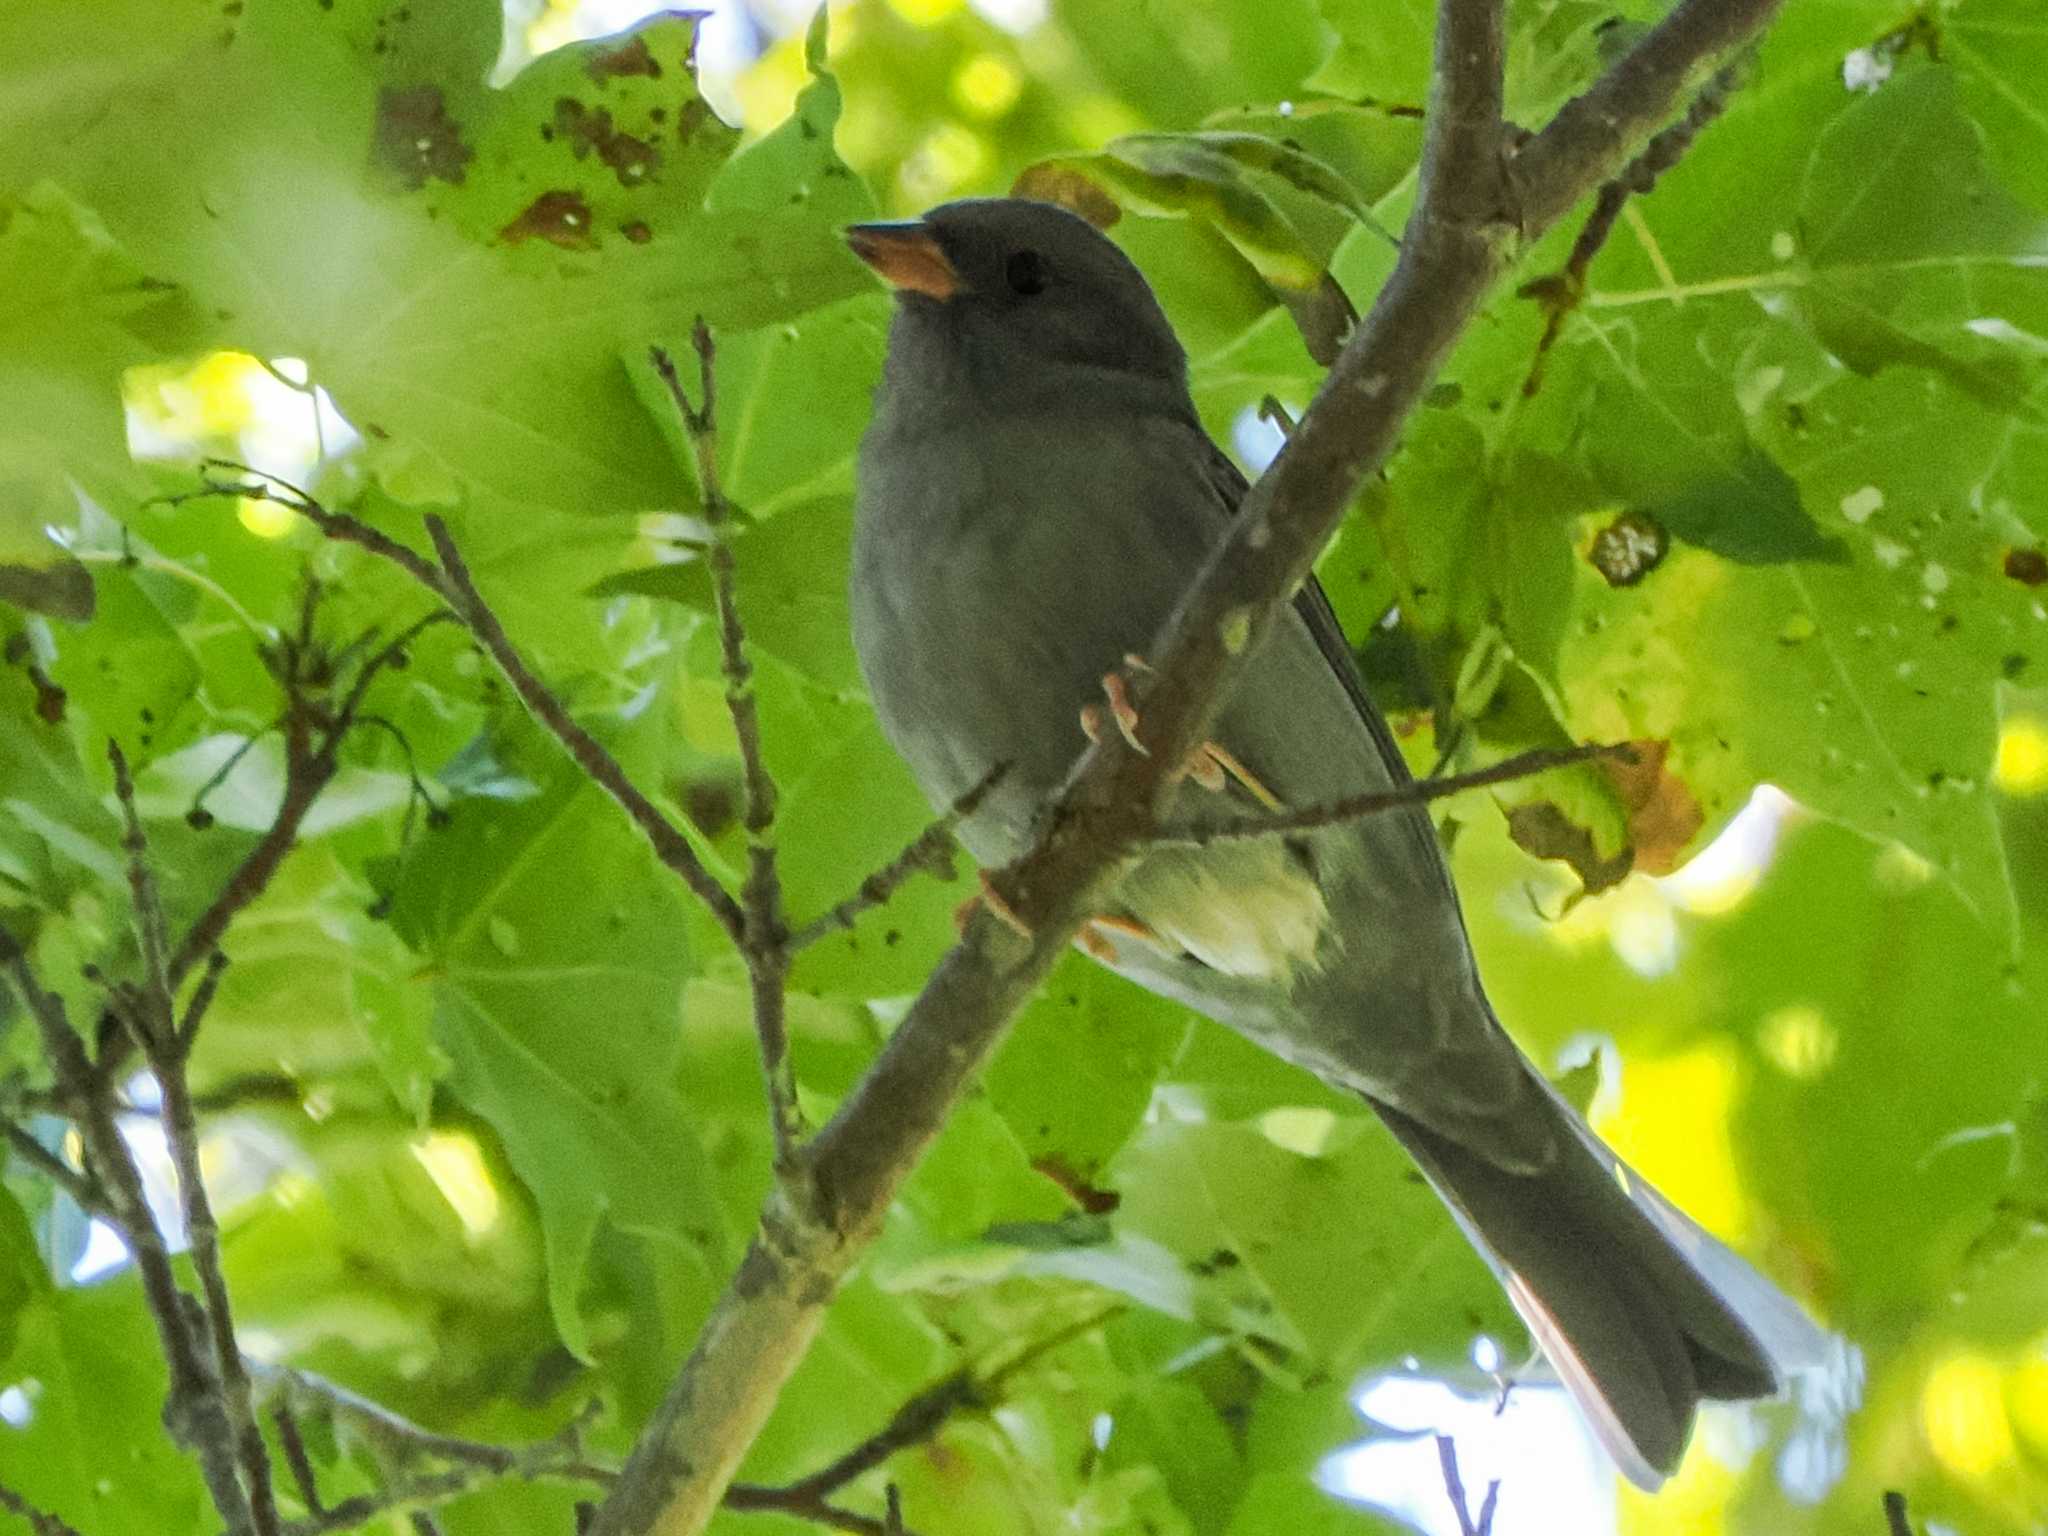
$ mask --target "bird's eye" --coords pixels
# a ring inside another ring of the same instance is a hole
[[[1013,254],[1008,260],[1005,274],[1009,287],[1018,295],[1029,296],[1042,292],[1047,283],[1047,269],[1044,261],[1035,251],[1025,250]]]

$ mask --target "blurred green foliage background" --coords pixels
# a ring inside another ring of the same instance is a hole
[[[134,958],[104,742],[131,752],[175,922],[196,913],[275,812],[277,689],[258,652],[316,586],[325,642],[408,622],[426,603],[394,573],[262,501],[154,504],[215,451],[291,477],[405,540],[440,511],[535,666],[728,867],[743,851],[689,459],[644,355],[704,315],[719,332],[723,482],[749,519],[737,552],[794,910],[821,911],[905,842],[927,816],[858,691],[843,601],[852,464],[883,345],[888,301],[838,243],[844,222],[1050,176],[1094,189],[1187,343],[1204,418],[1253,467],[1274,447],[1258,404],[1304,405],[1349,310],[1368,308],[1411,200],[1433,8],[1422,0],[1055,0],[1039,9],[908,0],[648,20],[625,42],[576,40],[604,11],[479,0],[15,0],[0,30],[0,916],[75,1010]],[[1790,6],[1691,155],[1626,212],[1538,369],[1543,297],[1498,295],[1325,558],[1321,573],[1418,768],[1594,737],[1668,743],[1658,771],[1628,782],[1588,769],[1450,803],[1443,821],[1486,976],[1508,1024],[1546,1068],[1586,1058],[1595,1120],[1637,1166],[1863,1350],[1863,1391],[1717,1416],[1656,1501],[1581,1475],[1508,1476],[1497,1531],[1874,1532],[1884,1488],[1957,1532],[2036,1532],[2048,1500],[2048,435],[2048,24],[2034,0],[1811,0]],[[629,1445],[736,1259],[769,1179],[742,967],[616,816],[446,627],[421,636],[280,879],[229,935],[230,969],[195,1062],[244,1343],[454,1434],[532,1441],[599,1399],[598,1449]],[[750,1478],[791,1479],[860,1441],[927,1380],[1071,1334],[887,1473],[926,1532],[1371,1532],[1398,1526],[1316,1485],[1330,1455],[1369,1433],[1352,1400],[1365,1379],[1412,1369],[1483,1399],[1475,1336],[1524,1347],[1498,1291],[1361,1107],[1072,956],[913,1182],[754,1453]],[[0,1194],[0,1480],[96,1536],[213,1531],[196,1474],[158,1424],[165,1376],[131,1270],[66,1197],[17,1159]],[[791,1019],[806,1110],[829,1113],[949,941],[963,882],[922,882],[799,965]],[[1509,110],[1537,126],[1659,12],[1644,0],[1513,0]],[[499,1482],[441,1509],[449,1533],[570,1528],[574,1487]],[[12,993],[0,993],[6,1112],[72,1156]],[[330,1501],[408,1472],[341,1418],[313,1446]],[[1561,267],[1577,221],[1526,253],[1523,278]],[[249,736],[252,748],[187,823],[195,795]],[[130,1129],[161,1164],[143,1083]],[[794,1531],[780,1517],[725,1515],[721,1530]],[[1393,1477],[1353,1490],[1409,1511]]]

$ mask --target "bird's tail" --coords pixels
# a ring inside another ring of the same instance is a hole
[[[1512,1173],[1388,1106],[1373,1105],[1420,1166],[1500,1277],[1517,1310],[1605,1448],[1630,1481],[1653,1490],[1678,1466],[1700,1400],[1761,1398],[1781,1391],[1787,1370],[1821,1361],[1829,1339],[1789,1298],[1622,1164],[1553,1092],[1550,1106],[1573,1134],[1558,1139],[1567,1153],[1540,1175]]]

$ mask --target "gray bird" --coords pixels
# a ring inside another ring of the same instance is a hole
[[[1201,428],[1187,388],[1185,355],[1142,275],[1117,246],[1075,215],[1049,204],[995,198],[947,203],[915,221],[854,226],[848,243],[899,295],[874,416],[860,453],[851,589],[854,642],[881,725],[935,807],[950,805],[1001,763],[1010,767],[960,836],[984,867],[1005,865],[1027,848],[1036,814],[1084,746],[1084,725],[1131,724],[1120,680],[1154,637],[1240,503],[1246,482]],[[1455,892],[1428,815],[1418,807],[1287,837],[1150,851],[1122,879],[1086,946],[1119,971],[1218,1020],[1370,1105],[1416,1161],[1489,1264],[1605,1447],[1632,1481],[1654,1488],[1679,1462],[1699,1401],[1773,1395],[1789,1367],[1819,1359],[1824,1335],[1763,1278],[1622,1166],[1524,1058],[1496,1020],[1478,978]],[[1176,793],[1178,816],[1273,803],[1304,807],[1408,780],[1403,758],[1363,686],[1328,601],[1311,581],[1244,669],[1206,748]]]

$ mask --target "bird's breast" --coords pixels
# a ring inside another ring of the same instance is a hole
[[[856,648],[883,727],[936,805],[950,803],[998,763],[1010,764],[998,801],[966,837],[979,857],[1007,857],[1020,847],[1030,811],[1061,778],[1085,744],[1079,711],[1100,697],[1101,677],[1147,647],[1202,557],[1221,512],[1182,454],[1169,453],[1154,423],[1073,416],[1027,422],[998,418],[976,425],[910,433],[879,428],[863,448],[855,529],[852,605]]]

